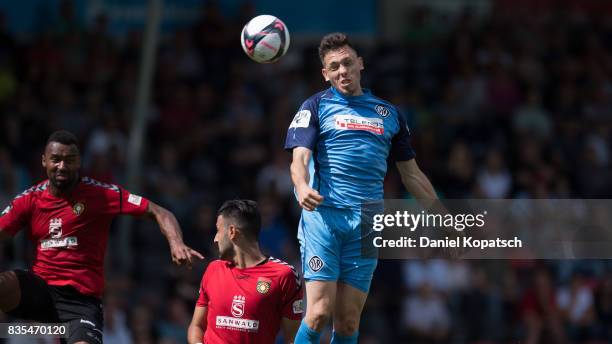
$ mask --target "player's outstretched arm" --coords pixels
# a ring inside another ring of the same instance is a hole
[[[194,312],[191,322],[188,329],[188,343],[192,344],[201,343],[203,342],[203,336],[207,326],[207,307],[200,307],[196,306]]]
[[[309,181],[310,177],[308,171],[308,165],[312,152],[310,149],[303,147],[295,147],[293,150],[293,159],[290,167],[291,177],[296,190],[299,204],[303,209],[310,211],[314,210],[323,201],[323,197],[315,190],[309,186]]]
[[[154,219],[155,219],[159,226],[161,231],[166,238],[170,246],[171,254],[173,262],[178,265],[186,264],[191,267],[193,257],[204,259],[202,255],[184,244],[180,227],[176,218],[172,212],[150,201],[147,211],[147,214]]]
[[[443,204],[438,201],[437,195],[431,183],[425,174],[420,169],[417,164],[415,158],[407,161],[400,161],[396,163],[398,169],[401,176],[402,183],[411,194],[415,197],[422,207],[440,214],[444,214],[448,212]],[[428,251],[422,251],[426,254],[424,258],[435,253],[437,257],[452,258],[460,257],[463,251],[459,249],[452,249]],[[465,235],[465,232],[453,231],[443,232],[453,237]]]
[[[402,182],[406,189],[418,200],[420,204],[426,208],[429,208],[438,198],[432,185],[428,178],[420,169],[417,164],[415,158],[407,161],[398,161],[396,165],[400,174]]]
[[[281,325],[285,344],[293,344],[294,342],[295,337],[300,325],[301,320],[294,320],[287,318],[282,317],[281,321]]]

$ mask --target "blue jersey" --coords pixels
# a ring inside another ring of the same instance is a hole
[[[319,192],[324,198],[323,205],[341,208],[357,208],[364,202],[379,200],[383,198],[383,183],[387,168],[387,161],[390,156],[395,161],[405,161],[414,158],[415,154],[410,144],[410,133],[405,120],[394,105],[373,95],[365,88],[361,96],[345,96],[332,87],[312,96],[303,103],[289,127],[284,148],[290,150],[296,147],[306,147],[314,152],[309,167],[311,187]]]

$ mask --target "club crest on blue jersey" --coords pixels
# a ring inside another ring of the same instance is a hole
[[[380,105],[376,105],[375,107],[375,111],[382,117],[384,118],[388,116],[389,116],[390,112],[388,108],[384,106]]]

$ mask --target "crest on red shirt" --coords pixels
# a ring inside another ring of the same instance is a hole
[[[257,292],[261,293],[259,294],[264,294],[268,293],[271,287],[271,280],[261,277],[259,277],[258,280],[256,288]]]
[[[49,234],[51,238],[60,238],[62,235],[62,219],[60,218],[55,218],[50,220],[49,227]]]
[[[74,214],[78,216],[82,214],[83,213],[85,209],[85,205],[81,202],[78,202],[74,204],[72,208]]]
[[[233,299],[231,307],[231,312],[234,317],[242,317],[244,314],[246,299],[243,295],[237,295],[233,297]]]

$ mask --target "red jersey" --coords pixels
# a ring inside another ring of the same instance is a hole
[[[275,340],[280,327],[281,317],[300,321],[303,311],[303,292],[299,275],[292,266],[280,260],[270,257],[264,264],[242,269],[227,261],[217,260],[210,263],[202,279],[199,298],[196,307],[207,307],[207,324],[203,339],[205,344],[230,344],[235,343],[272,344]]]
[[[37,246],[32,270],[50,285],[71,285],[83,294],[101,297],[104,286],[104,260],[111,221],[118,214],[142,215],[147,211],[149,200],[129,193],[117,185],[102,183],[87,177],[83,177],[69,196],[55,197],[48,190],[49,180],[43,182],[27,190],[16,197],[0,216],[0,230],[14,236],[21,228],[28,227],[28,238]]]

